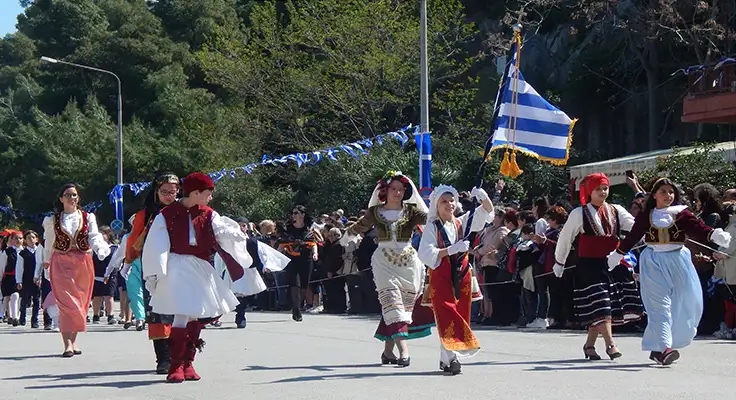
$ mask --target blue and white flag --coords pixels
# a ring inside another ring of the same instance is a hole
[[[630,251],[625,255],[624,256],[620,264],[627,267],[629,271],[634,272],[635,269],[638,263],[637,257],[634,253]]]
[[[511,49],[512,58],[506,69],[504,81],[499,90],[496,103],[496,116],[494,122],[494,129],[490,151],[501,149],[517,150],[525,155],[558,165],[564,165],[568,161],[570,148],[572,140],[572,131],[577,120],[569,118],[566,114],[545,100],[533,87],[526,82],[519,68],[519,61],[521,38],[519,34],[515,33],[515,41]]]

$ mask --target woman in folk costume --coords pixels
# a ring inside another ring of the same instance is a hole
[[[64,344],[64,351],[62,357],[71,357],[82,353],[77,344],[77,333],[86,331],[86,318],[92,296],[94,278],[93,251],[101,261],[110,254],[110,247],[99,232],[95,215],[78,209],[81,201],[78,185],[74,184],[65,184],[61,189],[55,203],[55,214],[45,218],[43,222],[45,246],[44,268],[49,269],[52,290],[44,303],[45,309],[55,304],[58,308],[58,324]]]
[[[378,297],[382,307],[382,318],[375,334],[376,338],[384,342],[385,346],[381,356],[382,364],[395,364],[400,367],[410,366],[409,350],[406,340],[430,335],[429,328],[433,323],[430,314],[425,315],[426,321],[420,321],[417,315],[413,315],[415,303],[421,301],[420,295],[424,279],[424,267],[411,243],[412,234],[416,226],[425,224],[428,210],[415,185],[409,178],[398,171],[389,171],[377,184],[372,194],[367,212],[355,223],[348,228],[340,241],[341,245],[346,246],[360,234],[370,231],[375,225],[378,247],[372,255],[371,264]],[[399,350],[399,359],[394,356],[393,349],[395,345]]]
[[[144,199],[143,208],[135,214],[131,219],[132,230],[127,236],[126,244],[120,248],[124,250],[124,266],[120,274],[126,278],[126,286],[132,311],[136,320],[136,329],[140,331],[144,326],[144,321],[148,322],[148,335],[153,344],[157,362],[156,370],[158,374],[167,374],[170,366],[170,360],[168,339],[174,315],[166,315],[149,311],[146,316],[146,310],[150,305],[150,294],[145,296],[141,254],[148,230],[156,217],[164,207],[176,202],[180,189],[180,180],[178,176],[172,173],[162,173],[154,179],[147,194]]]
[[[732,240],[730,234],[720,229],[711,228],[689,211],[686,206],[680,204],[680,191],[672,181],[666,178],[660,178],[654,182],[644,208],[639,214],[630,232],[615,250],[608,257],[609,269],[624,269],[619,266],[624,256],[643,238],[647,246],[639,256],[641,294],[648,316],[648,321],[642,342],[642,349],[650,352],[650,359],[661,365],[670,365],[681,356],[677,349],[687,347],[695,336],[703,311],[703,298],[699,279],[691,258],[691,253],[684,245],[688,237],[701,243],[711,242],[718,246],[727,248]],[[713,253],[718,258],[720,253]]]
[[[429,294],[441,342],[440,357],[440,369],[453,375],[458,375],[462,369],[458,357],[469,357],[474,355],[480,350],[480,344],[470,328],[470,319],[472,296],[472,270],[469,266],[468,250],[470,244],[464,237],[470,211],[457,218],[453,215],[459,206],[458,191],[450,186],[440,185],[432,192],[427,222],[419,247],[419,256],[422,262],[430,268],[429,277]],[[478,232],[484,229],[486,221],[493,212],[493,205],[487,193],[481,188],[474,188],[470,195],[481,201],[482,205],[476,208],[469,232]]]
[[[575,276],[573,297],[575,316],[582,324],[587,325],[588,334],[583,349],[585,358],[591,360],[601,360],[600,355],[596,352],[595,345],[598,336],[602,335],[606,345],[606,354],[611,359],[618,359],[622,355],[612,339],[612,326],[640,320],[643,311],[636,284],[631,273],[625,268],[618,268],[609,272],[607,261],[608,254],[618,247],[620,236],[625,232],[629,232],[634,223],[634,218],[622,206],[605,203],[609,193],[610,182],[605,174],[597,173],[586,176],[580,183],[580,196],[581,206],[572,211],[560,233],[555,251],[555,264],[552,270],[557,277],[562,277],[565,263],[574,242],[578,239],[577,250],[578,260],[576,266],[571,272]]]
[[[237,312],[235,324],[240,328],[245,328],[246,324],[245,312],[246,298],[262,292],[268,288],[262,277],[262,273],[283,271],[286,266],[291,262],[291,259],[273,248],[266,243],[260,241],[244,232],[247,237],[246,247],[249,254],[253,261],[251,265],[245,269],[243,277],[239,279],[233,279],[227,269],[226,263],[220,255],[216,254],[214,260],[215,268],[217,275],[221,277],[238,299],[240,303],[236,309]]]
[[[241,231],[237,222],[221,216],[208,206],[215,186],[209,176],[201,173],[193,173],[184,178],[182,185],[183,198],[162,209],[149,228],[142,252],[143,275],[151,297],[150,303],[153,313],[174,316],[169,337],[169,345],[171,358],[167,381],[178,383],[183,381],[201,379],[192,366],[197,349],[202,350],[204,343],[199,337],[204,323],[199,319],[216,318],[233,310],[238,304],[236,297],[216,274],[210,260],[213,253],[218,252],[225,262],[229,273],[236,281],[244,275],[244,267],[250,266],[253,261],[246,249],[246,237]]]

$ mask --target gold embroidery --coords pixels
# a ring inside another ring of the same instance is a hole
[[[452,321],[446,328],[443,333],[442,336],[444,338],[452,338],[455,336],[454,321]]]

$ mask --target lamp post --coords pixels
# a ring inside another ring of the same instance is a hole
[[[85,65],[65,61],[44,56],[42,56],[41,61],[53,64],[63,64],[79,68],[86,69],[111,75],[117,80],[117,89],[118,93],[117,100],[117,126],[118,130],[117,147],[117,185],[120,186],[123,184],[123,148],[122,113],[122,99],[121,80],[116,74],[110,71]],[[123,219],[122,210],[122,199],[120,199],[120,206],[116,207],[116,219],[121,220]]]

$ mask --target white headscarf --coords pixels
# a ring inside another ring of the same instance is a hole
[[[428,211],[427,207],[419,192],[414,183],[409,177],[401,173],[401,171],[395,171],[393,176],[402,176],[406,177],[408,181],[412,191],[412,195],[409,199],[404,201],[404,203],[415,204],[418,210],[421,212],[427,213]],[[372,207],[377,206],[385,204],[379,200],[379,194],[381,186],[381,183],[379,182],[374,189],[370,199],[368,207]]]
[[[448,185],[438,185],[434,190],[430,196],[429,210],[427,218],[427,224],[432,224],[438,217],[438,210],[437,208],[439,200],[441,196],[448,193],[453,195],[457,207],[461,207],[459,200],[459,194],[457,190],[453,187]]]

